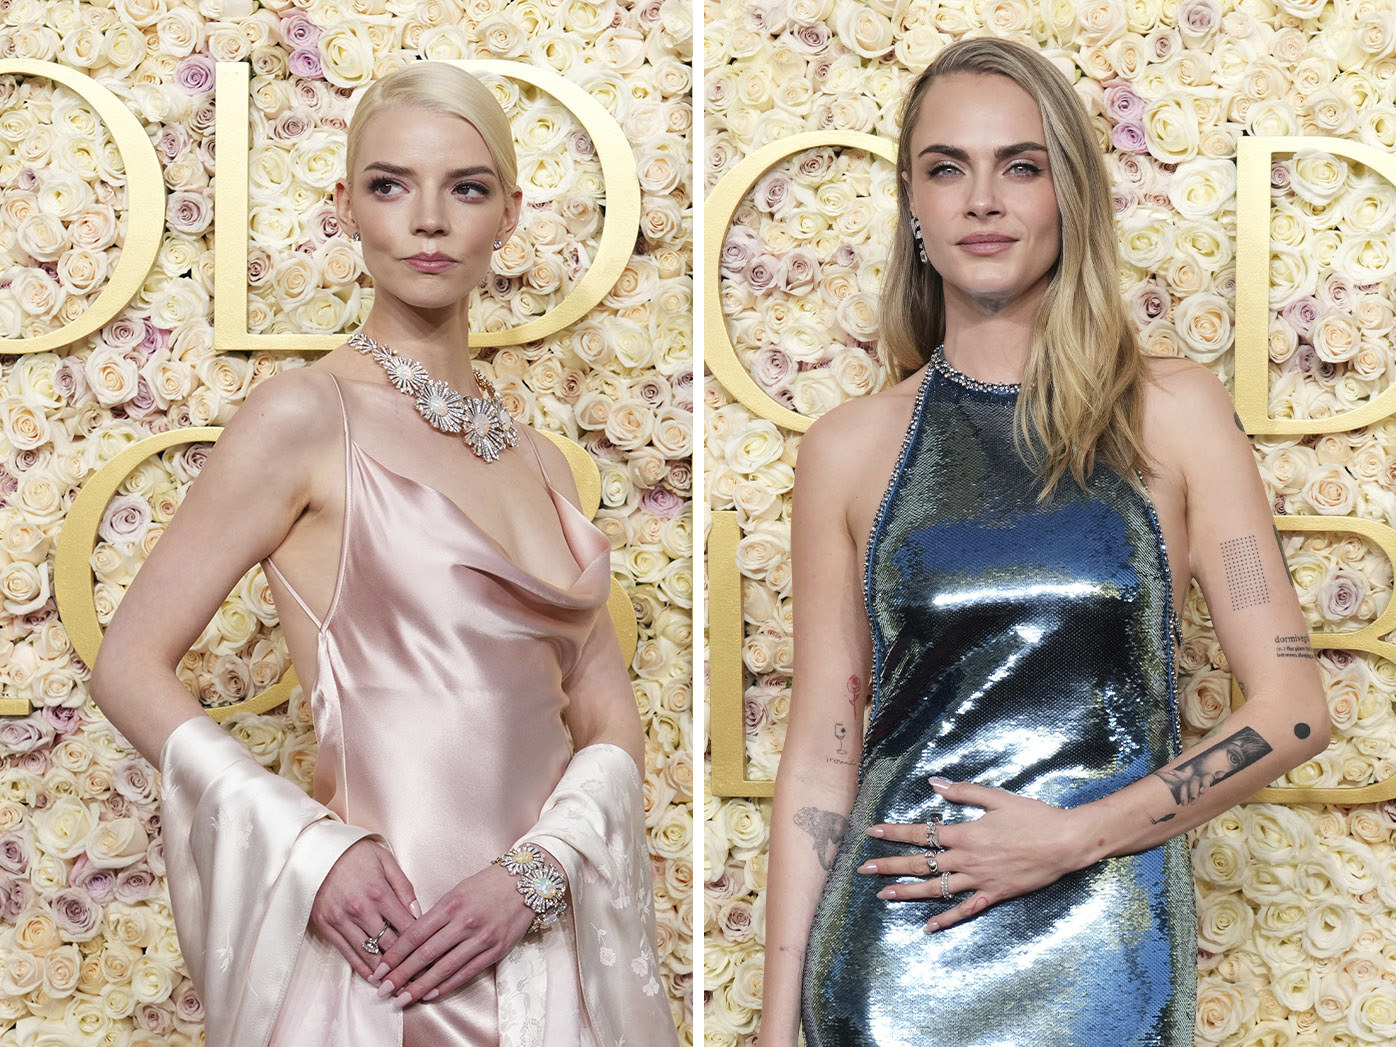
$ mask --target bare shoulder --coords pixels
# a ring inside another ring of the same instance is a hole
[[[1232,399],[1225,387],[1209,370],[1196,362],[1175,358],[1148,358],[1150,380],[1144,384],[1144,421],[1146,433],[1175,446],[1201,446],[1226,433],[1237,434],[1240,429]]]
[[[798,465],[808,478],[810,472],[819,473],[824,480],[834,476],[857,476],[865,469],[871,456],[885,455],[889,446],[895,451],[908,428],[923,374],[921,369],[902,381],[871,396],[860,397],[843,402],[816,421],[801,440]]]
[[[223,439],[242,445],[254,445],[282,452],[294,452],[301,449],[319,452],[328,441],[337,442],[342,439],[343,425],[340,401],[329,372],[316,368],[299,367],[286,370],[260,383],[253,389],[227,426]]]

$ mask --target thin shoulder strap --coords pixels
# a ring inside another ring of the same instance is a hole
[[[537,432],[528,430],[524,438],[524,442],[527,443],[532,451],[541,473],[545,481],[550,487],[552,486],[550,478],[541,456],[533,442],[537,440],[547,439],[543,435]]]
[[[327,372],[334,386],[340,404],[345,440],[346,456],[351,439],[350,424],[347,409],[341,388],[335,375],[331,372]]]
[[[271,558],[269,555],[263,562],[264,566],[272,572],[285,588],[318,630],[322,627],[321,621],[296,590]]]

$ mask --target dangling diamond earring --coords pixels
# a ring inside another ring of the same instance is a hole
[[[918,218],[913,215],[910,220],[912,231],[918,248],[919,258],[922,263],[928,263],[928,257],[925,248],[922,236],[922,230]]]
[[[356,231],[350,234],[351,241],[356,242],[360,242],[360,234]]]
[[[502,241],[498,239],[493,241],[493,249],[497,250],[501,249],[503,245]]]

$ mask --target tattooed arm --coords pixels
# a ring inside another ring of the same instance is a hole
[[[1147,437],[1166,480],[1159,486],[1177,491],[1187,562],[1172,564],[1180,584],[1192,578],[1199,584],[1232,672],[1243,682],[1246,701],[1207,738],[1149,777],[1089,808],[1098,823],[1085,830],[1085,847],[1092,856],[1134,852],[1209,819],[1326,748],[1330,732],[1326,702],[1308,639],[1307,627],[1293,590],[1270,504],[1258,477],[1250,442],[1227,421],[1232,413],[1226,391],[1209,375],[1192,366],[1174,366],[1149,393]]]
[[[864,472],[848,459],[848,440],[830,432],[848,412],[841,409],[822,419],[800,442],[792,546],[796,599],[794,684],[788,729],[778,772],[772,814],[766,921],[766,947],[760,1047],[795,1047],[799,1026],[799,1006],[804,956],[814,911],[844,832],[855,794],[871,648],[862,608],[858,551],[847,518],[843,486]],[[886,440],[895,451],[895,438]]]

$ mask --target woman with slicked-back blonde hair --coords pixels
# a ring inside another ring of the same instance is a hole
[[[362,329],[310,366],[285,372],[255,389],[219,439],[199,478],[110,623],[91,684],[101,708],[163,775],[163,847],[180,946],[203,1001],[210,1047],[614,1047],[623,1041],[673,1047],[676,1033],[658,975],[641,788],[643,738],[629,680],[607,612],[610,542],[583,517],[563,454],[507,411],[471,358],[467,301],[517,223],[521,201],[510,123],[488,88],[454,65],[414,62],[365,90],[347,134],[347,169],[335,192],[342,230],[360,244],[376,297]],[[173,669],[239,577],[262,562],[318,734],[313,799],[264,768],[183,689]]]
[[[773,807],[761,1047],[794,1047],[802,1024],[808,1047],[1057,1047],[1182,1047],[1193,1043],[1196,921],[1185,833],[1325,748],[1330,721],[1305,631],[1251,452],[1222,386],[1198,365],[1142,356],[1118,289],[1117,248],[1105,173],[1088,118],[1066,77],[1031,47],[985,37],[950,44],[910,87],[898,148],[899,216],[882,302],[881,352],[901,383],[822,417],[800,443],[794,517],[796,684]],[[1176,720],[1175,644],[1182,599],[1196,580],[1248,701],[1211,737],[1181,753]]]

